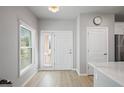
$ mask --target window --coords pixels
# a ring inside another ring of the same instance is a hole
[[[20,33],[20,71],[22,71],[32,64],[32,34],[30,29],[28,29],[28,27],[21,25],[20,26],[20,31],[19,29]]]

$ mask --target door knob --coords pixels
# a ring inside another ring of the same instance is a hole
[[[69,54],[72,54],[72,52],[69,52]]]
[[[104,55],[107,55],[107,53],[104,53]]]
[[[69,49],[69,52],[67,53],[72,54],[72,49]]]

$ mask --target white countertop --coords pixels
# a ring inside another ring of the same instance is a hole
[[[124,62],[109,62],[107,63],[103,62],[97,63],[99,62],[95,62],[91,63],[87,63],[94,68],[95,69],[96,69],[108,77],[122,86],[124,86]]]

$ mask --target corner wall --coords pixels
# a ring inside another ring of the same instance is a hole
[[[79,75],[80,73],[80,16],[78,16],[77,19],[77,23],[76,27],[77,25],[76,38],[76,70]]]

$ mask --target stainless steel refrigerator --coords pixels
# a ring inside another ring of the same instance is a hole
[[[115,35],[115,61],[124,61],[124,35]]]

